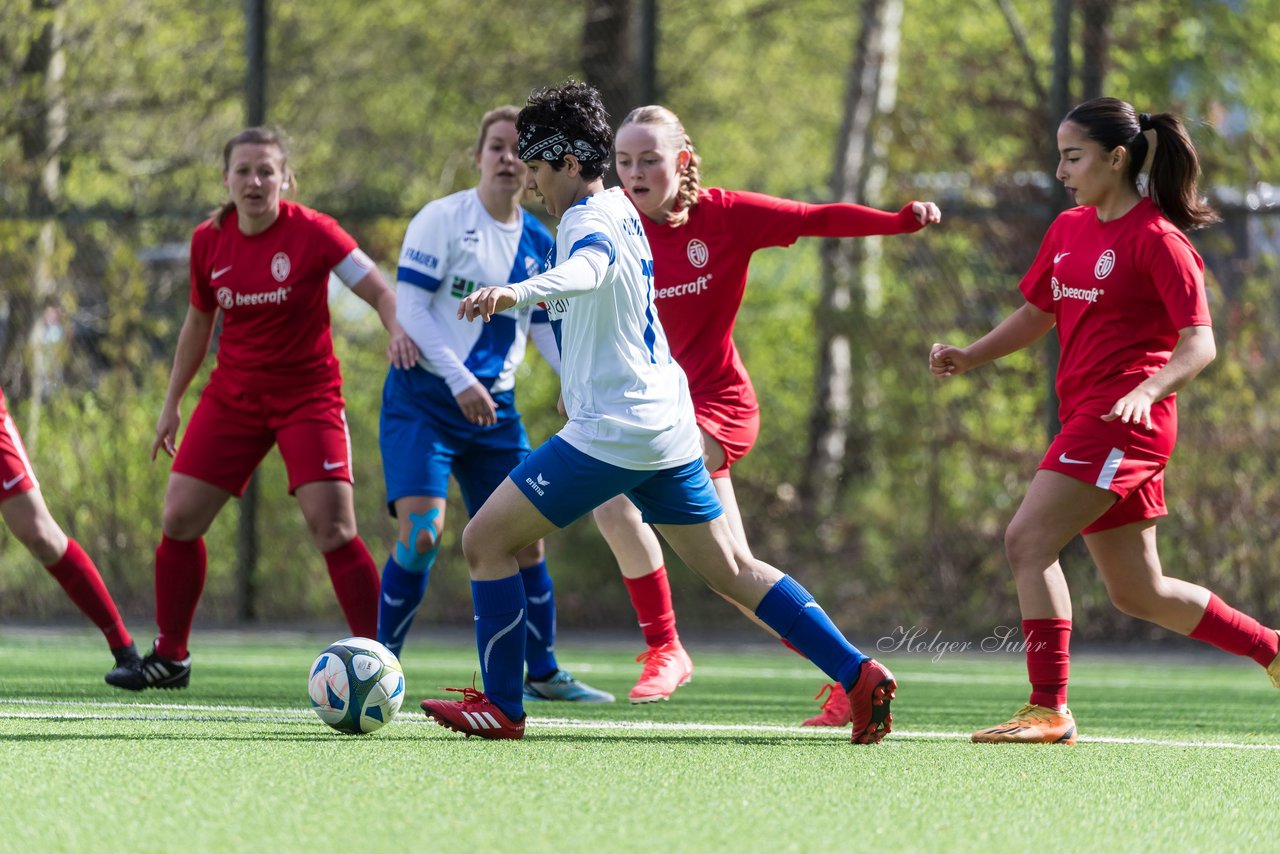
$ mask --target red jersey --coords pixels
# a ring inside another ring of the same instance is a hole
[[[908,206],[895,214],[851,204],[814,205],[752,193],[711,188],[699,191],[699,200],[683,225],[673,227],[641,216],[654,259],[656,304],[673,356],[685,371],[694,403],[713,397],[748,409],[758,406],[753,387],[731,336],[743,297],[751,255],[760,248],[789,246],[802,236],[848,237],[905,233],[921,228]]]
[[[234,209],[217,228],[208,220],[195,229],[190,247],[191,304],[204,312],[222,308],[223,320],[214,378],[245,390],[264,391],[340,384],[341,379],[332,341],[328,303],[329,272],[357,248],[356,241],[331,218],[303,206],[282,200],[277,220],[260,234],[246,235],[240,231]]]
[[[1114,403],[1167,363],[1182,328],[1211,325],[1203,278],[1203,262],[1184,234],[1162,216],[1154,203],[1145,198],[1126,214],[1109,222],[1098,221],[1095,207],[1083,206],[1064,211],[1049,228],[1035,260],[1019,285],[1029,303],[1056,316],[1061,352],[1056,385],[1063,424],[1074,414],[1104,415]]]

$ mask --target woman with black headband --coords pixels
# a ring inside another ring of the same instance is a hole
[[[621,190],[603,188],[613,134],[595,89],[572,82],[534,93],[517,119],[520,157],[529,167],[530,184],[559,223],[552,270],[518,283],[477,289],[460,302],[459,317],[489,321],[499,312],[541,302],[557,327],[567,424],[512,471],[469,522],[462,539],[471,572],[476,634],[485,690],[464,688],[462,701],[424,700],[426,714],[451,730],[487,738],[522,738],[526,729],[520,677],[526,637],[525,594],[518,575],[516,555],[531,542],[582,517],[603,502],[625,492],[695,573],[716,591],[745,608],[807,656],[847,693],[853,712],[853,743],[878,743],[891,728],[890,704],[897,685],[890,671],[852,646],[794,578],[752,557],[733,534],[704,463],[696,419],[685,376],[675,360],[655,308],[653,257],[636,209]]]
[[[1205,293],[1202,261],[1181,230],[1213,223],[1218,217],[1198,196],[1198,156],[1180,120],[1170,113],[1147,115],[1114,98],[1097,98],[1073,108],[1058,127],[1058,178],[1079,204],[1055,219],[1020,287],[1026,301],[991,332],[967,347],[933,344],[928,363],[939,378],[950,378],[1028,346],[1057,326],[1061,352],[1056,384],[1062,429],[1051,443],[1005,535],[1005,546],[1018,592],[1031,692],[1029,701],[1008,722],[973,733],[973,742],[1074,744],[1078,732],[1067,702],[1071,602],[1058,554],[1077,533],[1082,534],[1112,600],[1121,611],[1258,662],[1280,688],[1280,635],[1198,585],[1164,575],[1157,552],[1155,519],[1167,514],[1163,490],[1163,472],[1175,445],[1177,426],[1175,394],[1213,360],[1216,351]],[[1149,176],[1144,197],[1138,180],[1146,162]]]

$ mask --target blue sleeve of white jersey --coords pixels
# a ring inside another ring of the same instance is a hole
[[[411,221],[406,230],[397,270],[397,281],[433,292],[438,290],[447,266],[451,231],[446,224],[443,206],[432,202],[422,209]]]
[[[615,262],[617,254],[614,243],[607,234],[600,232],[593,232],[573,242],[569,252],[569,258],[583,248],[600,245],[608,250],[610,266]]]

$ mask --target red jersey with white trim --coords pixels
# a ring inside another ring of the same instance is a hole
[[[903,233],[921,228],[908,206],[897,212],[886,212],[851,204],[814,205],[755,193],[712,188],[699,191],[699,200],[683,225],[673,227],[641,216],[654,259],[656,303],[673,355],[686,373],[694,402],[711,397],[746,408],[757,407],[756,395],[731,335],[744,295],[751,256],[758,248],[791,246],[801,236],[845,237]]]
[[[1203,262],[1183,233],[1161,215],[1154,203],[1144,197],[1133,209],[1113,221],[1100,222],[1093,206],[1082,206],[1065,211],[1051,224],[1035,259],[1019,286],[1028,303],[1056,316],[1061,353],[1057,377],[1060,420],[1064,423],[1074,414],[1104,415],[1114,403],[1167,363],[1182,328],[1211,325],[1203,278]]]
[[[357,247],[356,241],[331,218],[302,205],[282,200],[277,221],[257,235],[242,234],[233,209],[217,228],[208,220],[195,229],[190,247],[191,304],[202,311],[222,310],[223,318],[214,378],[244,390],[263,391],[341,385],[339,366],[333,349],[328,304],[329,273]]]

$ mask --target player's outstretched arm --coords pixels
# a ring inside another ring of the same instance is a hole
[[[216,311],[203,311],[190,304],[179,334],[165,400],[157,422],[156,435],[151,448],[151,460],[155,459],[161,448],[171,457],[176,454],[176,439],[181,420],[180,409],[181,400],[199,368],[207,352],[211,338]]]
[[[457,314],[457,318],[471,321],[479,317],[487,323],[495,313],[515,307],[517,301],[516,294],[510,287],[498,286],[481,287],[460,301]]]
[[[1055,315],[1041,310],[1030,303],[1025,303],[996,327],[977,341],[967,347],[957,347],[936,342],[931,349],[929,359],[930,371],[936,376],[942,378],[957,376],[979,366],[1024,348],[1040,338],[1055,325]]]

